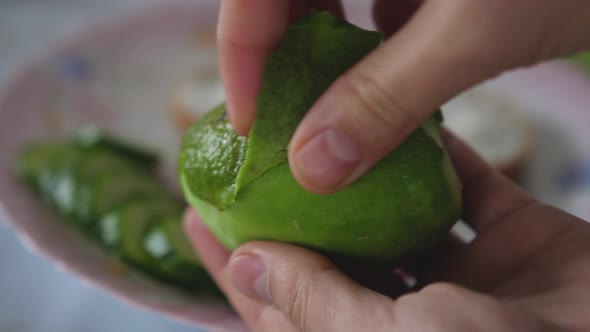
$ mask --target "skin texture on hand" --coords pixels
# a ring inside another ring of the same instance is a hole
[[[464,182],[465,209],[462,217],[478,234],[475,240],[467,245],[457,243],[441,254],[438,247],[437,259],[415,264],[411,267],[421,286],[397,298],[391,298],[363,287],[338,270],[330,261],[314,252],[286,244],[259,242],[248,243],[231,253],[220,245],[192,210],[185,215],[185,229],[206,267],[252,331],[305,331],[312,332],[351,331],[385,331],[400,332],[423,331],[451,332],[544,331],[587,331],[590,327],[590,303],[587,298],[590,284],[590,224],[556,209],[537,202],[502,175],[495,171],[452,135],[446,135],[446,145]],[[399,282],[390,274],[392,285]]]
[[[519,0],[462,0],[450,1],[428,0],[377,0],[374,12],[377,25],[387,38],[384,44],[336,81],[311,109],[297,130],[290,144],[289,159],[294,175],[305,188],[316,193],[329,193],[337,191],[353,181],[384,156],[397,147],[401,141],[438,107],[462,91],[507,69],[530,65],[548,59],[574,53],[590,47],[590,2],[582,0]],[[231,121],[239,134],[246,135],[255,117],[255,99],[260,83],[264,61],[276,46],[288,24],[302,15],[308,8],[327,9],[343,15],[340,3],[336,0],[223,0],[221,8],[218,37],[221,71],[227,95],[227,103]],[[326,142],[326,133],[331,133],[332,141]]]

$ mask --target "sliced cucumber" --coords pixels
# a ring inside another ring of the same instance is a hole
[[[169,239],[162,229],[162,224],[160,223],[155,225],[147,234],[144,240],[144,247],[147,252],[153,257],[158,260],[161,260],[173,254],[172,246]]]
[[[123,204],[132,199],[157,197],[164,201],[168,200],[163,193],[163,189],[152,183],[136,177],[122,177],[119,175],[114,175],[108,177],[98,184],[94,197],[95,200],[94,205],[95,210],[98,215],[103,215],[119,205]]]
[[[141,174],[115,174],[106,175],[102,177],[95,182],[90,190],[89,201],[91,211],[89,212],[96,217],[101,217],[113,209],[131,200],[148,197],[172,204],[173,200],[168,193],[149,178],[142,177]]]
[[[194,278],[202,268],[200,262],[194,253],[186,237],[183,233],[181,225],[181,216],[175,216],[164,219],[159,223],[153,226],[144,239],[144,248],[158,263],[159,270],[162,276],[173,279],[187,282]]]
[[[94,208],[94,200],[104,178],[116,176],[123,178],[136,178],[143,177],[145,182],[149,182],[150,174],[143,169],[141,169],[131,162],[120,156],[104,149],[95,149],[84,154],[83,160],[80,164],[80,168],[77,173],[76,204],[73,218],[79,223],[83,225],[93,224],[100,215]]]
[[[19,156],[16,163],[16,170],[19,175],[24,178],[37,189],[37,181],[41,172],[49,166],[52,160],[57,153],[65,147],[54,143],[37,143],[27,147]]]
[[[147,250],[156,258],[163,258],[171,253],[174,253],[184,260],[193,264],[200,265],[201,263],[199,259],[195,254],[191,244],[183,231],[181,217],[179,216],[165,219],[150,231],[146,239],[145,245]]]
[[[90,148],[97,147],[105,148],[114,152],[137,163],[137,164],[147,168],[152,168],[158,162],[158,158],[156,154],[146,149],[130,145],[114,138],[106,135],[97,128],[93,126],[86,126],[79,130],[74,137],[74,141],[81,146]]]
[[[55,207],[66,220],[72,222],[117,257],[156,278],[194,291],[204,295],[213,295],[217,298],[221,294],[193,251],[181,227],[181,216],[184,206],[158,184],[151,172],[156,161],[156,156],[101,135],[93,136],[88,132],[66,143],[44,142],[31,145],[22,152],[16,164],[17,173]]]
[[[183,231],[181,224],[181,216],[173,216],[165,219],[157,225],[153,226],[145,238],[144,242],[144,246],[146,250],[156,262],[157,271],[155,271],[161,278],[192,289],[199,292],[213,294],[217,295],[221,294],[195,254],[188,240]]]
[[[174,251],[170,240],[163,231],[161,223],[156,225],[150,230],[144,240],[144,248],[156,262],[158,273],[161,277],[172,280],[180,281],[184,283],[189,283],[202,268],[200,264],[196,264],[181,257],[178,253]]]
[[[47,200],[53,204],[62,215],[69,219],[75,209],[76,203],[77,172],[83,155],[77,147],[69,145],[64,145],[59,148],[48,161],[44,168],[40,171],[37,178],[38,190]]]
[[[139,167],[128,159],[105,149],[93,149],[85,152],[84,159],[80,165],[80,170],[79,174],[80,178],[80,182],[85,182],[92,183],[95,179],[108,174],[124,174],[141,173],[146,175],[150,174],[143,169]]]
[[[120,207],[105,215],[99,222],[100,240],[105,247],[109,248],[123,259],[145,268],[153,268],[156,264],[157,260],[148,252],[144,249],[144,239],[153,225],[154,225],[167,215],[179,213],[179,206],[168,202],[152,199],[136,199]]]

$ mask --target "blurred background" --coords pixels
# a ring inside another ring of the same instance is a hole
[[[25,249],[6,225],[0,221],[0,331],[23,332],[49,331],[72,332],[86,331],[91,332],[125,332],[134,331],[157,332],[194,332],[200,329],[173,322],[160,316],[133,308],[96,289],[87,287],[71,275],[56,270],[49,261],[34,255]],[[0,0],[0,89],[5,85],[7,80],[33,58],[53,47],[55,43],[76,34],[83,27],[97,23],[114,16],[132,14],[143,7],[162,1],[148,0],[13,0]]]
[[[467,140],[492,163],[544,202],[560,207],[583,218],[590,218],[590,145],[583,127],[590,128],[590,121],[577,127],[559,120],[559,114],[580,111],[580,103],[546,103],[537,109],[529,109],[548,91],[579,82],[590,88],[590,81],[584,83],[584,63],[589,57],[579,57],[579,62],[566,69],[551,66],[538,70],[539,76],[518,73],[498,83],[492,82],[467,93],[443,107],[449,127]],[[157,315],[134,309],[97,290],[85,286],[72,276],[58,271],[46,260],[29,253],[4,223],[0,222],[0,331],[107,331],[111,332],[124,331],[197,331],[197,329],[172,322]],[[28,63],[61,41],[75,35],[88,26],[99,24],[112,17],[129,15],[154,4],[163,4],[165,0],[0,0],[0,89]],[[215,104],[222,95],[219,85],[199,87],[189,76],[173,95],[173,116],[180,128],[195,117],[193,99]],[[551,77],[553,72],[564,72],[563,85],[558,77],[541,87],[531,83],[539,77]],[[570,91],[556,92],[555,99],[569,101],[587,93],[587,89],[574,94]],[[579,118],[590,119],[590,110]],[[532,85],[531,89],[518,89],[522,85]],[[359,15],[361,23],[366,21],[366,15]],[[360,3],[351,0],[347,3],[354,5]]]

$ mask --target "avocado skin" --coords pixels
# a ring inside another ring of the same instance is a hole
[[[461,209],[461,184],[441,143],[438,121],[433,117],[415,131],[395,150],[379,162],[368,172],[343,190],[331,195],[319,195],[308,192],[297,183],[292,174],[287,162],[277,165],[241,189],[232,205],[222,210],[191,193],[188,179],[181,168],[180,177],[185,196],[196,209],[204,222],[221,243],[231,250],[248,241],[263,240],[284,242],[304,246],[337,257],[345,257],[361,261],[382,262],[400,261],[428,247],[447,232],[458,219]]]

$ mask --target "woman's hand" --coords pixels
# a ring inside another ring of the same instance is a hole
[[[590,286],[590,224],[556,209],[539,203],[485,163],[457,139],[447,136],[446,143],[464,183],[464,219],[479,233],[473,242],[455,246],[439,260],[420,267],[418,278],[425,287],[394,299],[369,290],[351,280],[325,258],[311,251],[285,244],[260,242],[247,243],[232,253],[222,247],[207,230],[194,212],[189,212],[185,219],[186,230],[207,268],[252,331],[308,331],[312,332],[349,331],[400,331],[476,332],[521,331],[587,331],[590,326],[590,304],[588,297]],[[399,282],[391,276],[391,284]]]
[[[291,167],[298,181],[307,189],[317,193],[331,193],[349,184],[397,146],[402,140],[438,107],[462,91],[505,70],[577,52],[590,47],[590,1],[580,0],[458,0],[450,1],[428,0],[377,0],[374,12],[377,25],[389,38],[384,44],[335,82],[310,110],[293,137],[289,154]],[[308,7],[328,10],[343,15],[339,0],[223,0],[219,24],[218,42],[222,75],[227,95],[227,105],[233,125],[240,134],[246,135],[255,117],[255,99],[260,83],[264,61],[279,42],[288,24],[305,13]]]

